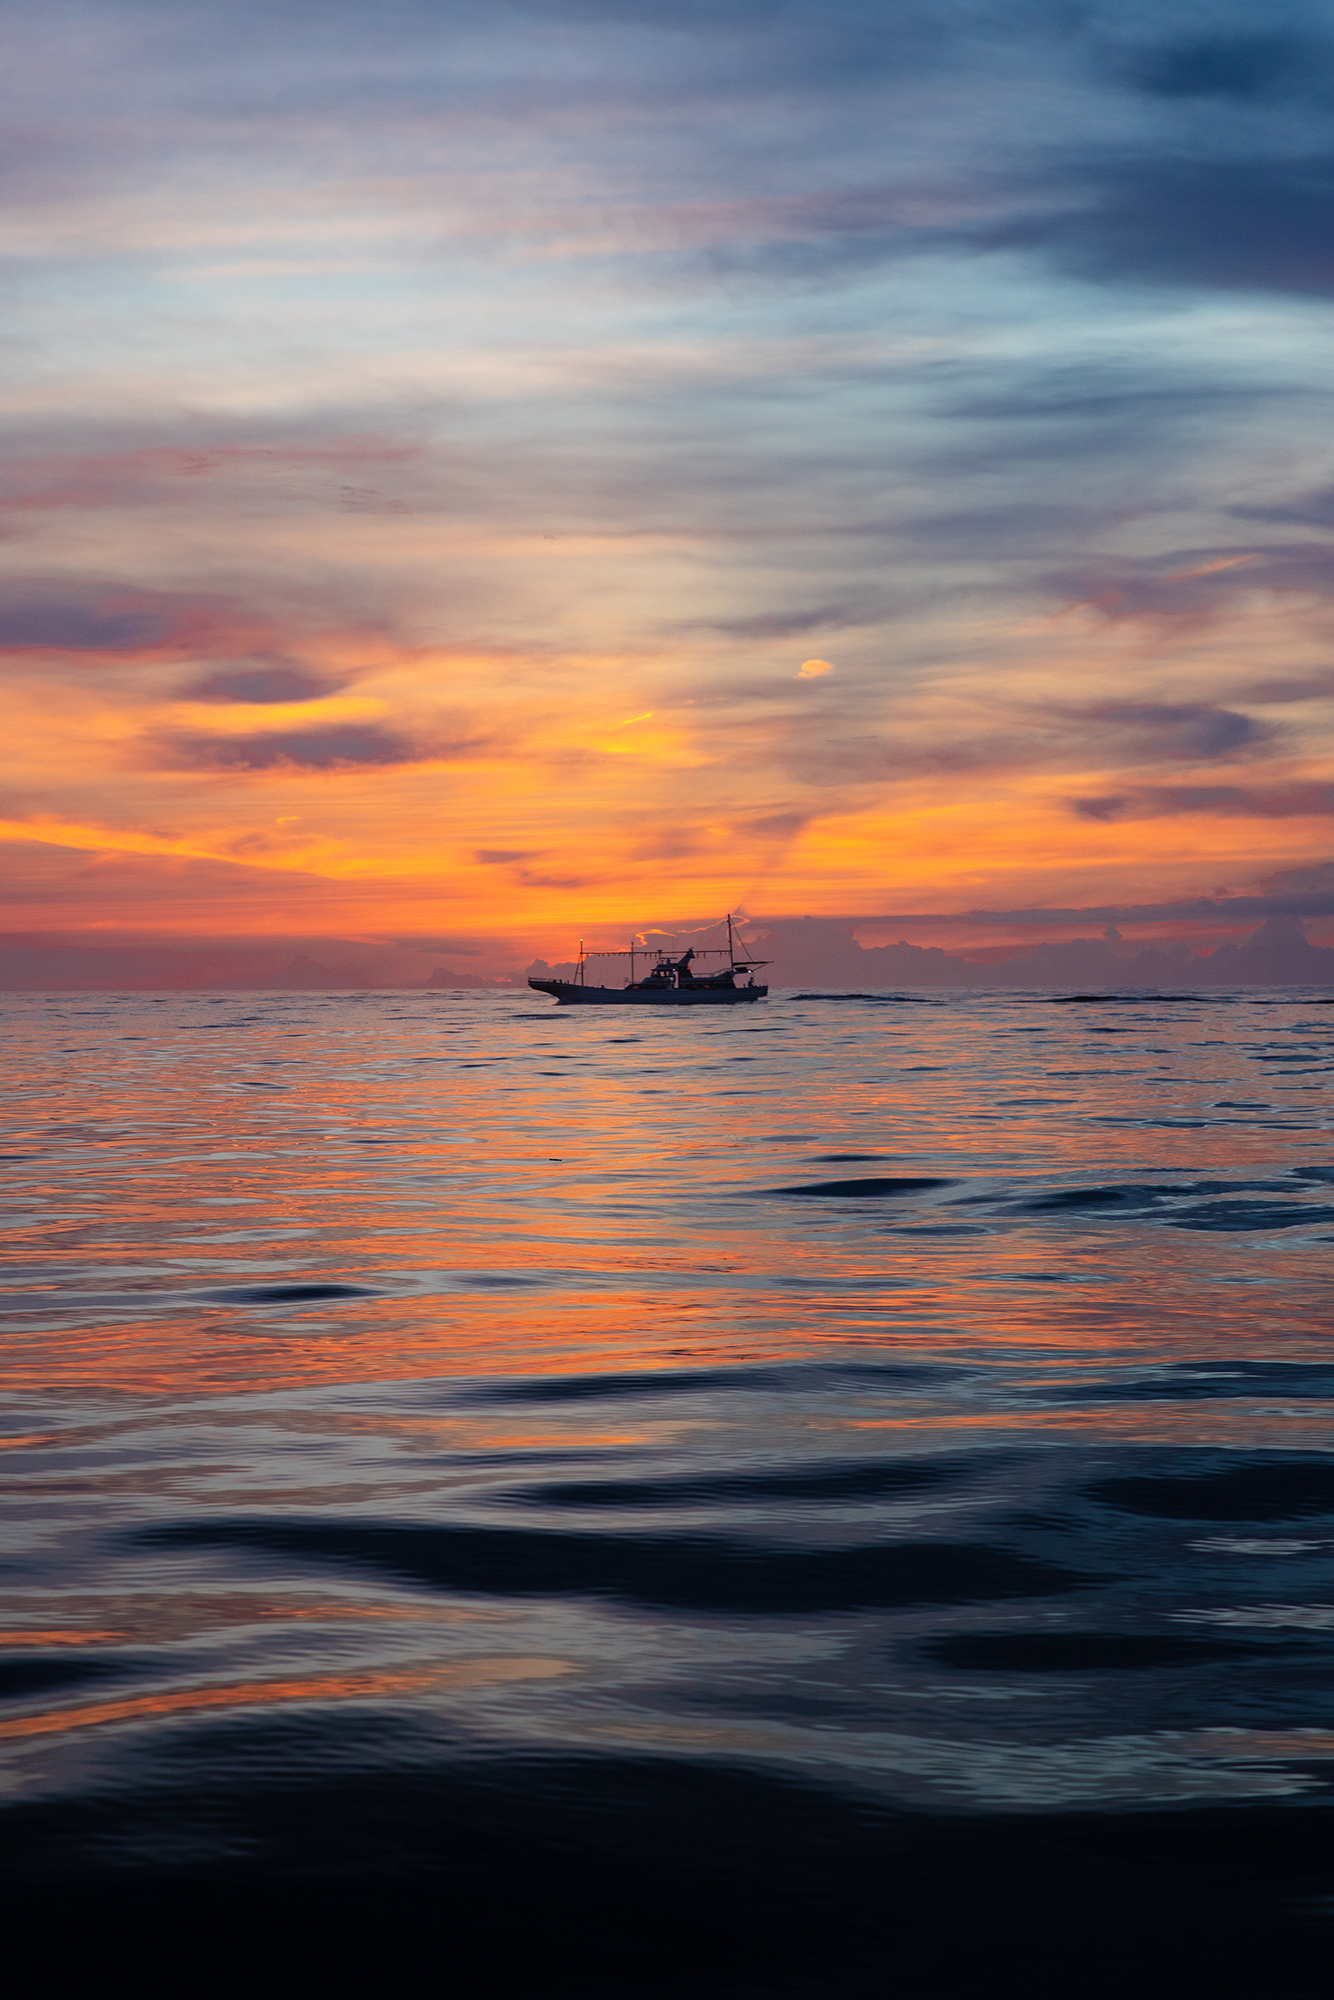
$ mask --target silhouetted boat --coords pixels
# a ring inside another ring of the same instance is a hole
[[[769,962],[737,957],[732,918],[728,914],[726,947],[689,949],[679,959],[633,944],[624,952],[587,952],[581,943],[573,980],[529,978],[530,988],[550,994],[561,1004],[666,1005],[732,1005],[757,1001],[767,996],[768,986],[755,984],[754,970]],[[593,958],[629,958],[631,979],[621,987],[589,984],[586,977],[588,961]],[[697,974],[692,970],[695,959],[710,956],[725,957],[726,966],[714,974]],[[653,960],[651,970],[642,978],[636,978],[636,959]],[[737,974],[749,974],[746,984],[738,984]]]

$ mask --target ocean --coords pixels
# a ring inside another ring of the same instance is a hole
[[[36,1951],[41,1985],[134,1982],[143,1991],[336,1991],[671,2000],[710,1996],[1317,1996],[1328,1992],[1334,1617],[1334,1163],[1330,1143],[1334,1010],[1323,990],[1062,1001],[1048,994],[779,993],[753,1008],[565,1010],[527,993],[5,995],[5,1529],[0,1705],[8,1940]]]

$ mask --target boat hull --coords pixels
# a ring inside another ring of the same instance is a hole
[[[764,998],[768,992],[767,985],[713,989],[667,988],[655,991],[641,988],[617,988],[589,986],[562,981],[529,979],[528,984],[534,990],[550,994],[562,1005],[708,1006],[749,1004]]]

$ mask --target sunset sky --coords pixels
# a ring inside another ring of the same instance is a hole
[[[121,940],[344,936],[568,955],[574,938],[721,914],[859,916],[865,938],[970,943],[1061,935],[1088,910],[1135,906],[1126,936],[1236,934],[1227,909],[1310,908],[1312,937],[1333,935],[1334,523],[1334,7],[939,0],[578,0],[68,5],[0,9],[8,106],[4,403],[2,930]]]

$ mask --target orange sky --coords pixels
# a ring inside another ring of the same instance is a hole
[[[1325,306],[1308,283],[1257,272],[1248,290],[1202,270],[1113,269],[1092,207],[1080,255],[1104,257],[1095,275],[1052,241],[1002,253],[977,232],[1053,211],[1059,190],[967,37],[942,54],[953,98],[909,62],[856,97],[815,29],[805,62],[768,86],[723,63],[723,43],[556,19],[533,43],[419,13],[361,90],[355,38],[313,51],[277,22],[209,64],[161,18],[129,11],[75,45],[40,32],[21,49],[35,137],[7,230],[22,282],[4,408],[0,930],[103,937],[444,936],[564,957],[577,936],[743,908],[757,915],[1061,910],[1245,895],[1323,878],[1334,795],[1324,426]],[[1178,92],[1158,128],[1127,84],[1033,57],[1024,90],[1071,146],[1095,113],[1129,174],[1207,115]],[[772,125],[780,103],[804,136],[783,148]]]

